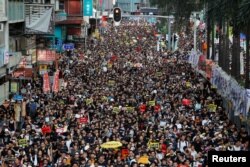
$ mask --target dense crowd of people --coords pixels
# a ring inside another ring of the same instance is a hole
[[[166,52],[157,52],[157,37],[155,37],[156,28],[144,22],[131,22],[123,21],[119,27],[110,27],[100,36],[90,39],[88,43],[88,49],[82,57],[77,54],[62,55],[59,64],[61,83],[61,90],[57,93],[44,94],[42,88],[43,82],[42,77],[36,78],[26,86],[26,91],[22,94],[25,98],[21,101],[12,102],[7,106],[1,106],[1,127],[0,131],[1,155],[1,162],[3,166],[13,166],[18,167],[25,166],[52,167],[56,166],[61,167],[134,167],[138,166],[179,167],[196,167],[207,166],[207,152],[213,150],[241,151],[239,150],[249,151],[249,137],[244,127],[237,129],[233,122],[229,121],[222,104],[222,100],[207,80],[191,68],[191,65],[183,60],[186,55],[182,50],[174,53]],[[122,147],[112,148],[101,148],[102,144],[109,141],[116,141],[122,143]],[[15,107],[19,103],[21,107]]]

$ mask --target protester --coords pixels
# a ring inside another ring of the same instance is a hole
[[[92,37],[88,42],[88,49],[81,58],[78,54],[68,54],[62,55],[59,65],[61,80],[61,90],[57,93],[43,93],[42,77],[36,79],[25,87],[29,92],[22,94],[26,99],[21,102],[11,102],[9,106],[1,107],[1,131],[0,135],[1,145],[1,163],[6,166],[31,166],[86,167],[99,166],[110,167],[143,166],[142,157],[147,157],[149,163],[144,166],[173,167],[178,166],[195,167],[207,165],[207,154],[209,150],[249,151],[249,137],[244,126],[239,130],[228,118],[223,107],[221,98],[212,87],[209,82],[198,73],[185,61],[187,53],[183,51],[185,47],[174,53],[157,52],[157,37],[154,37],[157,28],[144,22],[123,21],[119,27],[108,27],[105,33],[100,36]],[[100,145],[109,141],[118,141],[122,143],[122,147],[111,149],[104,149]],[[24,104],[20,109],[14,107],[17,103]]]

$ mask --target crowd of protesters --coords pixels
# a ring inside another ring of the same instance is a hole
[[[120,26],[108,28],[102,35],[89,39],[88,48],[83,57],[78,54],[62,55],[59,64],[61,83],[61,90],[57,93],[44,94],[42,87],[43,83],[42,77],[35,78],[25,87],[26,91],[21,95],[25,98],[21,101],[13,101],[7,106],[1,106],[1,127],[0,131],[1,155],[1,166],[13,166],[18,167],[25,166],[52,167],[56,166],[61,167],[134,167],[138,166],[179,167],[195,167],[207,165],[207,152],[213,150],[238,151],[242,150],[249,151],[249,137],[244,127],[239,129],[229,120],[222,105],[222,100],[207,80],[191,68],[190,64],[182,60],[183,52],[169,53],[157,52],[157,44],[155,34],[156,28],[143,22],[130,22],[124,21]],[[101,148],[101,144],[109,141],[120,141],[123,146],[113,149],[107,149]],[[140,161],[141,156],[147,156],[149,163],[145,164]],[[50,128],[47,132],[42,131],[44,127]],[[21,107],[14,107],[19,103]],[[215,108],[208,107],[212,104]]]

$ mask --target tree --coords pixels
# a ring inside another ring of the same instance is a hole
[[[174,15],[175,19],[175,23],[174,26],[176,31],[181,31],[185,26],[188,31],[189,25],[189,19],[192,12],[195,11],[200,10],[202,3],[200,3],[200,0],[184,0],[186,1],[180,0],[150,0],[150,3],[153,5],[157,6],[162,11],[161,15]]]

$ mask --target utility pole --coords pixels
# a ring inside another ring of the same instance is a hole
[[[196,52],[197,51],[196,48],[196,42],[197,44],[196,39],[196,28],[197,30],[196,23],[196,12],[194,12],[194,51]]]
[[[168,18],[168,50],[171,50],[171,20],[172,19]]]

